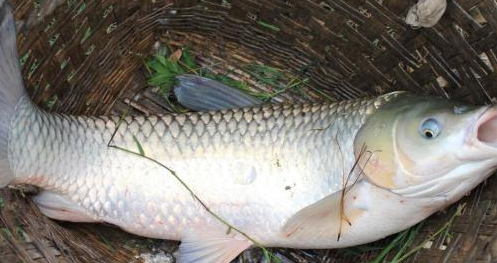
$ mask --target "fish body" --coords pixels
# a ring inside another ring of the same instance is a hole
[[[241,228],[265,244],[277,246],[292,245],[278,234],[287,219],[303,208],[343,188],[345,177],[355,161],[353,146],[355,135],[370,114],[396,94],[392,94],[373,99],[366,99],[337,103],[294,105],[274,104],[212,112],[125,117],[120,123],[119,117],[94,117],[72,116],[44,112],[26,100],[18,106],[10,133],[9,160],[17,175],[14,183],[35,184],[49,191],[38,198],[42,212],[56,218],[59,209],[50,209],[50,205],[44,206],[43,196],[55,195],[75,205],[85,218],[113,223],[131,232],[150,237],[180,240],[189,227],[208,225],[213,219],[169,171],[151,161],[109,146],[113,145],[136,152],[138,140],[145,154],[169,167],[215,212],[232,224]]]
[[[455,201],[493,173],[497,164],[497,110],[494,106],[472,107],[436,98],[415,96],[404,92],[396,92],[377,97],[332,103],[246,105],[257,101],[245,98],[241,108],[151,116],[75,116],[45,112],[31,103],[24,92],[18,64],[12,13],[5,1],[0,0],[0,58],[0,124],[0,187],[12,184],[31,184],[45,189],[33,199],[44,214],[54,219],[78,222],[109,222],[138,235],[156,238],[181,240],[178,262],[229,262],[241,252],[253,245],[305,248],[338,248],[370,242],[405,229]],[[194,89],[180,91],[182,98],[211,109],[228,92],[232,96],[224,107],[237,106],[241,96],[219,86],[215,89],[198,92]],[[178,79],[185,87],[200,81],[197,77],[186,76]],[[194,99],[200,93],[210,104]],[[218,85],[209,80],[202,80],[206,86]]]

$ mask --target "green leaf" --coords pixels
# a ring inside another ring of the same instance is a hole
[[[278,82],[282,81],[284,78],[284,74],[277,69],[269,66],[254,64],[250,64],[252,65],[248,65],[246,69],[248,73],[252,76],[258,81],[264,84],[277,88],[279,87],[279,83]]]
[[[273,257],[273,261],[274,263],[278,263],[282,262],[282,259],[278,257],[274,256]]]
[[[167,66],[162,63],[160,63],[158,59],[152,59],[147,62],[147,65],[149,68],[157,73],[164,73],[169,72]]]
[[[279,30],[280,32],[280,28],[274,25],[267,23],[263,21],[258,21],[258,24],[270,30],[278,32]]]
[[[268,262],[271,262],[271,257],[268,250],[263,248],[263,254],[265,258]]]
[[[137,146],[139,153],[141,156],[145,156],[145,153],[142,146],[136,137],[133,134],[133,138]]]
[[[162,56],[156,56],[158,62],[165,66],[169,65],[168,64],[168,59],[167,61],[166,57]]]
[[[169,51],[167,47],[166,46],[162,46],[158,49],[157,54],[158,56],[167,57],[169,55]]]
[[[155,74],[148,80],[149,85],[156,86],[160,85],[164,83],[172,82],[175,76],[170,74]]]
[[[241,81],[236,80],[230,77],[224,75],[218,74],[213,77],[213,79],[218,81],[228,86],[239,89],[244,91],[248,91],[247,84]]]
[[[4,227],[2,227],[1,230],[6,237],[11,237],[12,235],[12,234],[8,228]]]
[[[181,61],[187,66],[189,70],[198,68],[198,66],[195,61],[193,57],[190,53],[190,47],[188,46],[186,46],[183,50]]]
[[[372,261],[369,263],[379,263],[384,261],[390,252],[401,244],[404,243],[405,239],[406,238],[409,231],[409,229],[401,232],[389,243],[387,247],[385,247],[377,257]]]
[[[174,82],[172,80],[169,82],[165,82],[161,84],[157,87],[159,87],[158,93],[162,96],[167,99],[170,95],[172,91],[174,86]]]

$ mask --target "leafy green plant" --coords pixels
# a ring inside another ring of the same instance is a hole
[[[154,58],[149,60],[146,64],[150,70],[151,74],[147,84],[158,87],[159,89],[159,94],[165,97],[169,96],[174,86],[174,78],[179,75],[187,73],[176,61],[175,62],[165,57],[166,56],[156,55]]]
[[[274,92],[256,92],[250,89],[247,83],[243,81],[236,80],[224,74],[215,73],[207,68],[198,66],[188,46],[174,52],[166,48],[160,48],[156,55],[146,61],[145,64],[149,73],[148,85],[158,87],[158,93],[169,101],[169,98],[172,93],[175,83],[175,77],[184,74],[194,74],[214,80],[218,81],[230,87],[238,89],[263,101],[268,101],[277,96],[291,89],[298,90],[307,85],[310,79],[306,78],[301,79],[298,77],[276,68],[258,64],[249,64],[244,66],[244,70],[258,82],[262,84],[273,88]]]

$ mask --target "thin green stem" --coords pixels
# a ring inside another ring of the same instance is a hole
[[[396,261],[392,261],[392,263],[399,263],[405,260],[415,253],[422,249],[426,244],[442,233],[452,225],[456,217],[461,215],[462,212],[466,205],[465,203],[460,205],[459,205],[456,211],[449,220],[448,222],[447,222],[439,229],[434,233],[429,236],[421,243],[417,246],[412,249],[401,257]]]
[[[392,249],[394,249],[400,241],[404,239],[407,234],[409,230],[405,230],[400,233],[397,236],[385,249],[383,249],[381,253],[371,262],[369,263],[379,263],[383,261],[384,259]]]
[[[317,93],[321,96],[330,101],[335,101],[335,100],[325,93],[320,90],[308,85],[307,87],[308,87]]]
[[[414,240],[424,223],[424,221],[413,227],[409,229],[409,233],[406,241],[404,242],[403,243],[399,250],[396,254],[392,260],[392,262],[396,262],[403,254],[414,241]]]
[[[296,81],[298,77],[295,77],[286,87],[271,94],[271,97],[274,97],[282,93],[286,92],[286,91],[302,84],[304,84],[308,82],[309,80],[310,79],[306,78],[297,82],[294,81]]]

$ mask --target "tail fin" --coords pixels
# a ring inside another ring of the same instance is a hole
[[[16,106],[24,95],[24,91],[22,79],[20,71],[17,53],[15,25],[14,21],[13,12],[9,4],[4,0],[0,0],[0,187],[4,187],[14,179],[14,172],[11,170],[8,158],[8,141],[11,119],[14,114]]]

